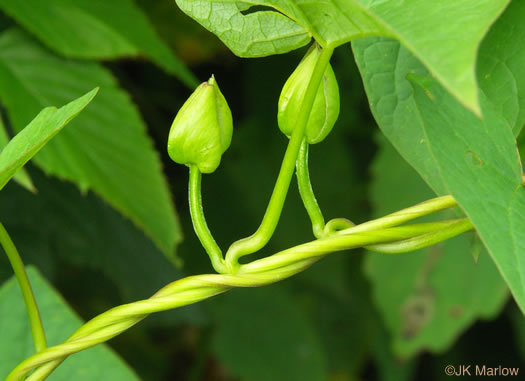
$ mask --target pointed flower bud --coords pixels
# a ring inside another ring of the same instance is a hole
[[[202,173],[213,173],[219,165],[222,155],[230,145],[231,141],[233,128],[232,115],[228,105],[217,84],[213,75],[209,81],[201,84],[183,105],[176,116],[170,130],[168,140],[168,153],[172,160],[180,164],[197,166]]]
[[[305,95],[307,87],[321,52],[318,46],[314,45],[307,53],[285,84],[280,96],[278,108],[278,121],[279,127],[284,134],[290,137],[301,108]],[[321,84],[317,92],[305,131],[305,136],[308,143],[313,144],[320,142],[327,136],[333,127],[338,117],[340,106],[338,84],[330,64],[327,65]]]

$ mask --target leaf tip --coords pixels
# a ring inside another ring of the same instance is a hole
[[[474,102],[466,104],[465,105],[470,111],[480,119],[484,118],[483,117],[483,115],[480,104],[479,97],[476,96],[474,100]]]
[[[429,77],[410,73],[406,75],[406,79],[410,82],[414,90],[417,87],[424,91],[424,92],[428,98],[433,101],[435,100],[434,91],[433,80]]]
[[[94,88],[88,93],[90,95],[91,99],[95,97],[98,93],[100,89],[100,87],[98,86]]]

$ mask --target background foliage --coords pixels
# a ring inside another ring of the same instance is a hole
[[[525,363],[525,322],[492,258],[497,262],[517,296],[522,288],[512,283],[521,269],[518,244],[512,249],[501,232],[519,225],[506,223],[503,211],[491,221],[483,214],[496,193],[502,206],[510,201],[502,182],[516,180],[517,156],[507,148],[513,133],[501,134],[508,125],[517,137],[525,119],[525,50],[519,48],[525,29],[517,27],[525,14],[524,2],[513,1],[484,38],[485,32],[509,2],[478,1],[447,2],[457,28],[476,16],[477,26],[467,34],[451,27],[441,36],[458,44],[435,42],[419,32],[422,25],[445,31],[431,4],[423,19],[408,25],[418,7],[401,14],[388,11],[384,2],[349,1],[337,19],[344,26],[344,16],[359,8],[366,16],[356,28],[347,27],[344,34],[316,22],[316,8],[302,14],[304,30],[292,30],[297,39],[281,39],[297,25],[284,16],[263,14],[257,19],[262,41],[253,52],[230,46],[248,57],[287,51],[307,45],[309,27],[324,41],[347,41],[360,32],[396,38],[368,37],[337,49],[332,62],[341,90],[341,116],[334,130],[324,143],[311,147],[311,177],[321,207],[328,218],[346,216],[359,223],[451,190],[480,227],[493,258],[473,233],[428,249],[394,257],[355,251],[332,255],[290,280],[260,289],[236,290],[203,303],[155,315],[107,345],[70,358],[50,379],[93,380],[102,367],[115,380],[398,380],[441,380],[447,363],[519,366]],[[166,283],[184,276],[213,271],[192,230],[187,203],[187,169],[170,162],[164,148],[173,117],[195,84],[214,73],[234,115],[233,143],[216,172],[203,178],[203,197],[209,224],[221,248],[254,231],[263,215],[287,142],[276,126],[277,101],[282,85],[304,53],[305,47],[287,54],[254,59],[237,59],[219,40],[181,12],[171,0],[67,1],[32,1],[0,0],[0,123],[12,137],[48,105],[62,106],[99,85],[100,91],[92,103],[37,156],[18,183],[10,182],[0,194],[0,216],[30,270],[51,344],[60,342],[84,320],[117,305],[149,296]],[[32,345],[20,298],[6,259],[0,255],[0,357],[0,378],[32,351]],[[293,184],[278,230],[263,253],[270,253],[311,239],[311,228],[297,191]],[[484,113],[492,130],[481,124],[477,131],[486,131],[487,136],[470,136],[468,128],[458,132],[468,144],[447,152],[453,143],[440,138],[458,121],[469,127],[478,122],[464,106]],[[474,168],[480,157],[488,163],[476,172],[437,176],[436,165],[445,173],[455,170],[448,160],[456,154]],[[247,6],[230,11],[255,23],[257,12],[249,13]],[[278,44],[264,44],[265,32],[272,24]],[[427,74],[429,69],[440,83],[416,76],[407,82],[406,73]],[[330,16],[341,1],[333,0],[322,3]],[[469,184],[476,184],[477,205],[466,206],[472,193]],[[235,29],[230,26],[216,33],[227,42]],[[510,218],[522,219],[524,207],[515,206]],[[488,140],[496,147],[483,157]],[[482,41],[479,52],[465,47]],[[525,139],[518,137],[520,151],[525,152]],[[480,14],[462,12],[472,5]],[[179,0],[179,5],[187,11],[190,2]],[[259,1],[271,8],[278,1]],[[430,144],[418,144],[424,133]],[[495,174],[506,172],[501,180],[493,181]],[[480,82],[480,105],[475,81]],[[388,139],[379,133],[375,119]],[[508,257],[516,261],[505,268]],[[197,1],[202,8],[211,2]],[[523,229],[513,233],[522,238]]]

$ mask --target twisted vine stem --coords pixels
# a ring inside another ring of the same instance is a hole
[[[361,247],[366,247],[383,252],[394,253],[409,251],[431,245],[450,238],[472,229],[472,224],[466,218],[449,221],[395,226],[402,223],[457,205],[452,197],[446,196],[433,199],[378,219],[336,232],[329,236],[299,245],[241,266],[236,274],[211,274],[192,276],[172,282],[147,299],[116,307],[107,311],[87,322],[62,344],[47,348],[23,361],[8,376],[6,381],[28,380],[33,381],[44,379],[70,355],[107,341],[125,331],[152,313],[171,309],[199,302],[237,287],[256,287],[274,283],[292,276],[304,270],[329,253]]]

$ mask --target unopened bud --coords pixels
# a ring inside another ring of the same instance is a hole
[[[230,145],[232,136],[233,126],[231,111],[213,76],[206,82],[202,83],[186,101],[176,116],[170,130],[168,140],[168,153],[173,161],[189,166],[196,165],[202,173],[213,173],[219,165],[222,155]]]
[[[306,90],[321,52],[318,46],[314,45],[307,53],[296,69],[287,80],[280,95],[278,110],[278,121],[279,127],[284,134],[290,137],[294,128],[305,96]],[[340,104],[338,84],[330,64],[328,64],[317,92],[310,114],[305,133],[306,140],[310,144],[314,144],[322,141],[329,133],[332,129],[339,115]]]

